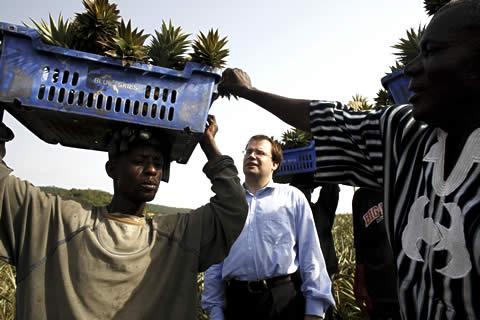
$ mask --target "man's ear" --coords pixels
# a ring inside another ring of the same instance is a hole
[[[278,168],[280,164],[281,163],[275,162],[273,162],[273,172],[275,172]]]
[[[116,171],[117,165],[116,161],[112,160],[108,160],[105,165],[106,172],[108,175],[108,176],[114,180],[116,179],[117,175]]]

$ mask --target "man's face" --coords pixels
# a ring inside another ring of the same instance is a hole
[[[260,179],[264,177],[272,177],[273,173],[278,167],[279,164],[272,161],[272,148],[271,143],[267,140],[253,140],[248,143],[246,148],[244,157],[243,162],[243,171],[246,176],[253,177]]]
[[[149,145],[139,145],[119,156],[115,161],[113,178],[116,185],[116,195],[129,202],[139,204],[152,201],[157,193],[163,172],[163,163],[164,161],[162,153]]]
[[[477,41],[478,37],[464,30],[469,20],[466,10],[461,7],[449,9],[434,17],[425,32],[420,43],[420,54],[405,68],[405,73],[412,77],[409,89],[415,93],[409,100],[413,105],[413,114],[416,119],[435,126],[448,127],[456,115],[462,112],[468,112],[467,108],[472,105],[472,101],[476,101],[479,90],[479,81],[480,71],[478,67],[474,68],[474,61],[480,57],[473,40]]]

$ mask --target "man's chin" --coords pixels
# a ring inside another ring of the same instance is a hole
[[[153,201],[156,195],[157,191],[149,193],[147,193],[143,194],[143,198],[142,196],[144,202],[149,202]]]
[[[425,110],[428,110],[428,107],[420,104],[413,104],[412,114],[414,119],[418,121],[424,122],[426,116],[428,120],[428,112]]]
[[[257,174],[258,172],[258,168],[255,166],[251,166],[247,167],[244,167],[243,170],[244,174]]]

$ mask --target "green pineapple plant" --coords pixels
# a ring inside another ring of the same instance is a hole
[[[170,20],[168,25],[162,20],[161,32],[155,30],[155,34],[148,48],[148,55],[152,62],[152,64],[163,67],[175,69],[183,69],[185,63],[188,59],[186,54],[191,42],[188,38],[191,35],[183,33],[181,27],[175,28]]]
[[[428,15],[431,16],[435,14],[441,7],[450,1],[451,0],[424,0],[424,7]]]
[[[143,34],[143,30],[133,29],[130,19],[126,25],[121,17],[117,4],[111,3],[107,0],[82,0],[85,11],[80,13],[76,13],[73,23],[66,20],[60,15],[56,25],[50,15],[50,25],[44,21],[38,23],[32,19],[35,27],[25,24],[25,26],[36,29],[44,42],[48,44],[122,59],[122,66],[136,62],[149,63],[154,65],[178,70],[182,70],[186,62],[191,61],[221,69],[225,66],[229,50],[225,47],[228,42],[227,37],[220,37],[218,30],[211,29],[205,34],[201,31],[193,42],[188,39],[190,34],[183,33],[181,27],[173,27],[171,20],[167,25],[163,19],[160,31],[156,30],[149,46],[143,44],[150,35]],[[226,92],[219,95],[231,97]],[[190,48],[193,52],[187,53]]]
[[[402,67],[406,65],[416,57],[419,51],[419,43],[425,31],[425,26],[419,26],[416,32],[414,28],[407,30],[407,38],[401,38],[398,43],[391,47],[398,50],[398,51],[394,53],[398,58],[397,59],[398,62]]]
[[[362,110],[369,110],[373,108],[373,106],[372,105],[368,103],[368,99],[365,97],[359,94],[354,94],[356,95],[352,96],[352,100],[347,103],[348,106],[357,111]]]
[[[386,90],[382,88],[377,92],[377,95],[374,99],[375,103],[375,107],[391,105],[395,103],[394,102],[389,92]]]
[[[138,27],[132,30],[130,19],[126,25],[123,19],[117,29],[115,35],[107,40],[99,41],[100,44],[104,45],[106,49],[105,54],[110,57],[117,58],[122,60],[122,66],[136,62],[146,62],[148,58],[147,52],[148,48],[144,44],[145,40],[150,36],[147,34],[143,35],[143,30],[138,31]]]
[[[286,131],[282,133],[281,141],[276,141],[279,143],[283,150],[298,148],[308,146],[312,139],[311,133],[303,131],[297,128],[293,128]]]
[[[227,37],[220,38],[217,28],[217,30],[210,29],[207,35],[203,34],[200,30],[200,33],[194,41],[192,46],[193,52],[191,55],[192,61],[211,66],[217,68],[223,68],[226,63],[225,59],[229,54],[229,49],[225,48],[225,46],[228,42]]]
[[[390,72],[394,72],[398,70],[403,68],[404,66],[402,65],[397,61],[396,60],[394,65],[389,67],[390,71]]]
[[[75,42],[72,26],[68,19],[64,20],[60,13],[56,24],[51,15],[49,15],[49,24],[42,19],[40,23],[32,19],[31,20],[35,26],[38,33],[43,42],[50,45],[64,47],[64,48],[73,49]],[[35,29],[35,28],[25,23],[23,24],[29,28]]]
[[[117,28],[120,24],[120,12],[117,8],[117,4],[110,4],[108,0],[83,0],[83,4],[86,11],[81,13],[76,13],[76,16],[72,26],[76,44],[75,49],[97,54],[103,54],[106,50],[105,45],[102,44],[102,41],[106,41],[115,36]]]

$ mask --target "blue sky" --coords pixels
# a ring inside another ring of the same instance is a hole
[[[229,67],[238,67],[248,72],[256,88],[294,98],[336,100],[346,103],[357,93],[368,97],[371,103],[381,87],[380,80],[395,62],[392,46],[402,37],[406,37],[406,30],[427,23],[429,19],[424,9],[422,0],[371,0],[367,1],[351,0],[265,0],[221,1],[217,0],[187,1],[117,0],[122,17],[132,20],[133,25],[151,34],[161,26],[162,19],[181,27],[185,32],[194,34],[217,27],[222,36],[228,36],[230,55],[227,59]],[[53,185],[65,188],[89,188],[113,192],[112,182],[103,169],[108,156],[101,152],[81,150],[46,144],[28,131],[7,114],[3,120],[16,132],[16,139],[8,144],[6,161],[14,170],[14,174],[39,186]],[[211,113],[216,116],[219,126],[217,142],[222,152],[233,157],[241,174],[242,149],[250,136],[257,134],[279,137],[289,126],[262,109],[245,100],[218,99],[211,107]],[[187,165],[173,164],[169,183],[163,183],[153,203],[179,207],[195,208],[207,202],[212,195],[209,181],[201,172],[206,159],[198,146]],[[17,0],[4,3],[0,12],[0,21],[17,24],[48,18],[50,12],[55,19],[60,12],[65,18],[73,18],[75,12],[84,11],[81,0],[51,0],[47,1]],[[342,187],[338,213],[351,212],[352,187]]]

